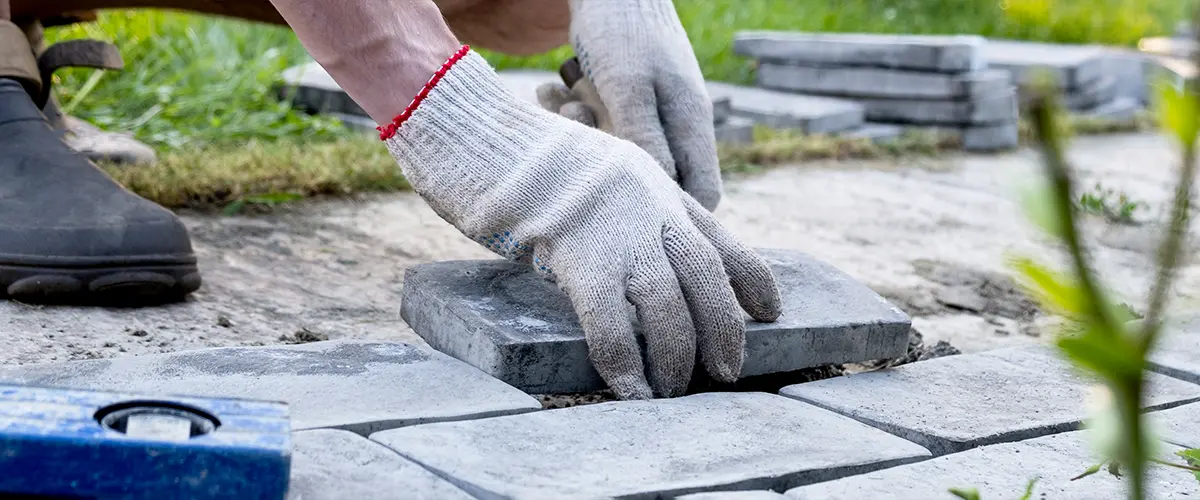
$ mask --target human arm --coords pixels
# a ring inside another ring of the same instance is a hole
[[[729,382],[740,376],[745,334],[743,310],[759,321],[773,321],[779,314],[779,293],[766,263],[718,224],[711,214],[678,187],[646,151],[634,144],[564,118],[513,96],[481,56],[456,44],[430,0],[327,2],[316,0],[276,0],[285,18],[313,24],[293,27],[314,56],[358,103],[383,125],[381,137],[414,188],[440,216],[469,237],[503,257],[527,263],[558,284],[571,300],[586,335],[592,362],[605,381],[623,399],[681,395],[686,390],[697,356],[714,379]],[[648,356],[644,361],[627,312],[632,303],[644,333]]]

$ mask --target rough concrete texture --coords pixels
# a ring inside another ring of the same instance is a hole
[[[432,261],[497,258],[442,220],[413,192],[287,203],[267,212],[247,211],[236,217],[182,210],[204,277],[204,286],[186,302],[164,307],[129,309],[36,306],[0,301],[0,364],[23,364],[150,354],[211,347],[278,344],[316,337],[425,344],[398,316],[405,268]],[[1046,320],[1011,281],[1005,258],[1016,252],[1063,265],[1061,248],[1032,229],[1020,213],[1016,188],[1044,175],[1036,151],[1022,149],[1009,153],[984,156],[959,154],[860,161],[816,161],[729,176],[716,218],[750,246],[798,249],[834,266],[872,288],[909,314],[929,345],[946,340],[966,353],[1051,340]],[[1067,149],[1081,187],[1100,182],[1148,204],[1134,214],[1140,225],[1112,224],[1090,215],[1081,221],[1100,276],[1117,299],[1143,312],[1154,269],[1159,222],[1166,221],[1179,154],[1166,136],[1141,134],[1072,138]],[[1200,224],[1191,230],[1190,245],[1172,295],[1175,306],[1200,305]]]
[[[1200,403],[1194,403],[1147,414],[1147,417],[1160,439],[1169,443],[1191,449],[1200,449]]]
[[[730,98],[734,114],[751,119],[758,123],[775,128],[797,129],[805,133],[833,133],[853,129],[862,125],[864,119],[862,107],[854,102],[826,97],[808,96],[718,82],[708,82],[707,87],[710,95],[715,99],[726,97]]]
[[[1062,103],[1068,110],[1082,110],[1091,109],[1111,102],[1117,98],[1119,91],[1117,77],[1106,75],[1085,84],[1081,88],[1062,94]]]
[[[219,348],[152,356],[129,356],[112,359],[0,368],[0,382],[134,392],[152,394],[224,397],[283,401],[290,404],[292,429],[341,428],[362,434],[412,424],[517,413],[541,408],[536,400],[464,364],[424,347],[356,341],[333,341],[283,347]]]
[[[745,490],[743,491],[713,492],[698,493],[680,496],[675,498],[675,500],[785,500],[789,499],[785,495],[771,491],[765,490]]]
[[[431,472],[381,445],[351,432],[331,429],[320,429],[292,433],[293,444],[290,487],[287,500],[380,500],[401,498],[416,500],[470,500],[474,498],[452,484],[439,478]]]
[[[989,39],[982,49],[989,68],[1002,69],[1012,72],[1014,82],[1025,83],[1039,70],[1047,70],[1054,74],[1058,82],[1068,89],[1074,89],[1103,76],[1107,67],[1105,62],[1106,52],[1102,47],[1083,45],[1065,45],[1020,41]]]
[[[1012,86],[1010,73],[1002,70],[986,70],[968,73],[954,74],[860,67],[828,67],[762,62],[757,67],[756,78],[759,86],[772,89],[853,99],[858,97],[962,100],[994,95],[1009,90]]]
[[[481,420],[423,425],[373,434],[370,438],[431,469],[480,499],[567,498],[658,498],[714,490],[778,489],[832,479],[923,459],[930,455],[923,448],[841,416],[799,402],[764,393],[709,393],[673,399],[605,403]]]
[[[1150,359],[1152,370],[1174,377],[1200,384],[1200,314],[1194,314],[1168,322],[1168,327],[1164,332],[1158,346],[1151,355]]]
[[[1074,481],[1070,480],[1100,460],[1093,454],[1087,431],[1078,431],[1019,442],[983,447],[918,463],[789,490],[785,495],[797,500],[835,500],[858,499],[885,500],[921,500],[958,498],[948,492],[948,488],[977,488],[982,499],[1015,499],[1022,496],[1030,479],[1039,478],[1031,499],[1074,500],[1118,499],[1127,497],[1128,478],[1119,479],[1105,471]],[[1197,491],[1196,478],[1186,472],[1158,466],[1150,468],[1148,486],[1151,498],[1183,500],[1193,498]],[[1170,454],[1179,448],[1164,445],[1163,458],[1181,464],[1180,459]]]
[[[715,136],[719,144],[720,143],[739,144],[743,145],[752,143],[754,139],[754,134],[755,124],[753,120],[747,118],[736,116],[730,116],[722,123],[715,125]]]
[[[901,366],[890,370],[864,373],[784,387],[780,393],[857,419],[924,446],[936,455],[957,452],[985,445],[1022,440],[1076,429],[1087,416],[1085,405],[1093,381],[1083,378],[1055,352],[1043,346],[1029,346],[947,357]],[[1155,374],[1149,374],[1150,389],[1144,405],[1149,409],[1163,409],[1200,400],[1200,386]]]
[[[921,125],[951,125],[956,126],[1015,123],[1018,115],[1017,93],[1011,88],[1003,92],[970,100],[925,100],[903,99],[862,98],[855,101],[863,106],[866,119],[875,122]]]
[[[980,70],[987,66],[982,50],[987,41],[977,36],[929,36],[784,32],[776,31],[742,31],[734,36],[734,52],[739,55],[770,61],[781,61],[818,66],[853,66],[904,69],[956,73]]]
[[[606,388],[589,360],[586,340],[568,296],[527,265],[498,259],[442,262],[415,266],[407,271],[400,315],[429,345],[528,393],[585,392]],[[870,289],[835,268],[794,251],[757,250],[773,268],[783,300],[782,315],[775,323],[756,323],[746,313],[746,353],[741,376],[794,371],[817,366],[897,357],[905,354],[910,326],[909,318]]]

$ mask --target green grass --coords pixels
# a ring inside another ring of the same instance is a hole
[[[140,10],[103,12],[99,22],[49,30],[49,41],[86,37],[114,41],[120,48],[128,66],[123,72],[61,71],[55,80],[61,101],[69,112],[109,130],[130,132],[157,149],[163,159],[158,167],[130,169],[109,166],[105,169],[136,191],[169,207],[221,205],[255,196],[280,192],[309,195],[401,189],[407,185],[381,147],[327,118],[309,116],[276,99],[273,90],[283,69],[308,61],[306,53],[289,29],[184,13]],[[1129,45],[1144,36],[1167,33],[1179,17],[1182,2],[1163,0],[849,0],[836,2],[809,0],[675,0],[706,78],[746,83],[751,77],[751,63],[731,53],[731,39],[737,30],[754,29],[895,33],[971,33],[989,36],[1063,42],[1090,42]],[[917,136],[888,147],[822,137],[802,138],[784,134],[766,138],[752,148],[722,148],[727,171],[744,171],[779,162],[821,158],[866,158],[892,154],[938,151],[944,147],[940,140]],[[543,55],[519,58],[484,52],[499,69],[520,67],[554,69],[571,53],[562,47]],[[1127,124],[1076,124],[1076,132],[1128,130]]]

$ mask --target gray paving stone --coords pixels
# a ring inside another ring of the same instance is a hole
[[[400,315],[431,346],[529,393],[588,392],[606,387],[589,360],[586,341],[573,308],[565,294],[526,265],[497,259],[493,260],[439,262],[414,266],[406,271]],[[799,252],[784,250],[757,250],[770,263],[779,283],[783,301],[783,314],[775,323],[757,323],[747,316],[746,353],[742,376],[791,371],[816,366],[902,356],[906,350],[911,319],[876,293],[839,270]]]
[[[734,114],[752,119],[756,122],[774,128],[798,129],[806,134],[833,133],[852,129],[862,125],[864,119],[862,106],[850,101],[826,97],[808,96],[790,93],[718,82],[707,82],[708,92],[714,98],[727,97],[731,99]]]
[[[979,152],[989,152],[1009,150],[1018,146],[1020,139],[1018,126],[1015,122],[998,124],[966,127],[960,130],[959,135],[963,148],[968,151]]]
[[[968,73],[952,74],[878,68],[806,66],[765,62],[758,65],[756,76],[759,87],[809,94],[848,98],[858,98],[863,97],[955,100],[990,96],[1012,89],[1011,74],[1006,70],[985,70]]]
[[[789,498],[782,494],[765,490],[746,490],[742,491],[716,492],[697,493],[678,497],[674,500],[786,500]]]
[[[292,429],[339,428],[362,434],[412,424],[509,414],[541,409],[537,400],[456,360],[434,351],[405,344],[352,341],[331,341],[289,346],[215,348],[155,355],[0,368],[0,382],[173,395],[210,396],[284,401],[290,404]]]
[[[1066,45],[1032,42],[989,39],[983,49],[989,68],[1002,69],[1012,72],[1014,81],[1020,83],[1026,82],[1039,69],[1048,70],[1055,74],[1060,84],[1067,88],[1074,89],[1103,76],[1106,68],[1104,51],[1101,47],[1082,45]]]
[[[566,498],[664,498],[703,491],[761,489],[779,489],[856,474],[928,458],[928,452],[919,446],[819,408],[765,393],[706,393],[682,398],[606,403],[472,421],[430,424],[371,434],[371,438],[436,472],[466,491],[483,499]]]
[[[1188,405],[1146,414],[1159,433],[1159,438],[1166,442],[1187,448],[1200,448],[1200,403],[1193,403]]]
[[[288,500],[390,500],[401,496],[406,499],[419,500],[474,500],[472,496],[420,466],[383,446],[351,432],[331,429],[320,429],[292,433],[293,450]]]
[[[1117,96],[1131,98],[1144,105],[1151,103],[1151,89],[1155,64],[1152,56],[1138,51],[1134,49],[1105,47],[1105,74],[1115,78],[1117,82]]]
[[[1090,109],[1076,111],[1076,114],[1083,116],[1101,119],[1125,121],[1133,120],[1137,118],[1138,114],[1143,108],[1138,102],[1131,98],[1121,97],[1112,101]]]
[[[895,142],[904,135],[905,127],[893,124],[869,123],[865,123],[862,127],[839,134],[843,137],[868,139],[877,144],[886,144]]]
[[[874,122],[928,125],[974,125],[1016,122],[1018,114],[1017,93],[1013,89],[997,94],[964,101],[864,98],[855,100],[863,106],[867,120]]]
[[[1068,110],[1084,110],[1094,108],[1111,102],[1117,99],[1119,90],[1117,77],[1107,75],[1086,84],[1078,89],[1062,94],[1063,104]]]
[[[983,499],[1014,499],[1023,496],[1028,481],[1039,476],[1032,499],[1077,500],[1119,499],[1127,496],[1128,480],[1119,479],[1104,471],[1076,481],[1070,480],[1097,462],[1085,430],[1037,438],[1026,441],[988,446],[930,460],[823,483],[805,486],[787,491],[786,496],[799,500],[835,500],[858,499],[885,500],[921,500],[957,498],[946,491],[953,487],[977,487]],[[1149,475],[1148,487],[1153,498],[1174,499],[1194,498],[1199,490],[1195,477],[1185,472],[1161,467],[1151,467]],[[1178,449],[1165,444],[1163,459],[1172,459],[1169,454]]]
[[[1200,385],[1200,314],[1173,321],[1164,332],[1159,346],[1150,357],[1151,366],[1154,371],[1195,383]]]
[[[754,142],[754,136],[755,122],[747,118],[735,116],[731,116],[722,123],[715,125],[715,134],[718,142],[733,144],[749,144]]]
[[[976,71],[987,67],[982,51],[987,42],[981,37],[969,35],[951,36],[879,35],[872,34],[783,32],[778,31],[742,31],[734,36],[734,52],[739,55],[772,61],[780,61],[823,66],[856,66],[920,70],[953,73]]]
[[[1086,417],[1085,398],[1093,382],[1083,377],[1046,346],[1036,345],[934,359],[881,371],[859,374],[784,387],[781,394],[842,413],[922,445],[938,456],[986,445],[1032,438],[1076,429]],[[1156,374],[1148,374],[1150,387],[1146,403],[1147,409],[1164,409],[1200,400],[1200,386]]]
[[[714,124],[721,124],[725,123],[731,118],[733,118],[732,100],[727,96],[712,97],[713,106]]]

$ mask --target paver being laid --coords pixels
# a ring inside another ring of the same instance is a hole
[[[989,39],[983,49],[989,68],[1003,69],[1012,72],[1014,82],[1024,83],[1038,70],[1048,70],[1056,76],[1059,83],[1068,89],[1075,89],[1104,76],[1106,66],[1104,49],[1094,46],[1078,46],[1019,41]]]
[[[1084,378],[1048,347],[1035,345],[940,358],[880,371],[851,375],[785,387],[781,394],[836,411],[923,445],[937,456],[990,444],[1020,440],[1077,429],[1086,416],[1085,401],[1093,381]],[[1147,409],[1164,409],[1200,400],[1200,386],[1156,374],[1148,373],[1149,389],[1145,403]]]
[[[1200,403],[1193,403],[1187,405],[1146,414],[1159,433],[1158,437],[1167,442],[1188,448],[1200,448]]]
[[[728,97],[731,101],[734,115],[749,118],[758,123],[774,128],[796,129],[811,134],[840,132],[861,126],[864,120],[862,107],[854,102],[827,97],[809,96],[719,82],[707,82],[707,90],[713,99]]]
[[[680,398],[605,403],[471,421],[429,424],[376,433],[369,437],[430,469],[481,499],[565,498],[669,498],[676,495],[715,490],[780,489],[857,474],[927,458],[930,454],[920,446],[811,405],[764,393],[707,393]]]
[[[952,74],[858,67],[825,67],[763,62],[759,64],[756,73],[757,83],[760,87],[811,94],[850,98],[867,97],[923,99],[964,99],[994,95],[1009,90],[1012,86],[1010,73],[1002,70],[986,70],[969,73]]]
[[[424,468],[376,442],[347,431],[331,429],[319,429],[292,433],[293,449],[292,453],[291,480],[287,498],[291,500],[330,500],[343,499],[366,500],[388,500],[402,497],[413,500],[474,500],[470,495]]]
[[[498,259],[490,260],[441,262],[412,266],[406,271],[400,316],[431,346],[529,393],[563,393],[599,390],[606,387],[589,360],[586,341],[568,297],[527,265]],[[883,298],[839,270],[799,252],[784,250],[757,250],[773,268],[783,299],[782,315],[775,323],[757,323],[747,316],[746,353],[742,376],[791,371],[823,365],[899,357],[906,352],[911,319]]]
[[[1169,322],[1162,335],[1158,346],[1149,358],[1153,370],[1174,377],[1200,384],[1200,314]]]
[[[948,36],[933,36],[815,33],[768,31],[741,31],[734,36],[734,53],[766,61],[781,61],[819,66],[853,66],[904,69],[953,73],[976,71],[987,67],[982,48],[987,42],[981,37],[970,35]]]
[[[18,384],[125,391],[153,394],[245,398],[283,401],[290,404],[292,429],[339,428],[363,434],[410,424],[518,413],[542,408],[535,399],[458,361],[434,351],[405,344],[350,341],[330,341],[291,346],[217,348],[155,355],[0,368],[0,381]]]
[[[1077,431],[1013,443],[999,444],[975,449],[922,462],[823,483],[805,486],[787,491],[785,495],[796,500],[835,500],[858,499],[885,500],[929,500],[958,498],[947,492],[948,488],[977,488],[984,499],[1014,499],[1022,496],[1029,481],[1038,477],[1032,499],[1065,500],[1093,500],[1126,498],[1129,480],[1119,479],[1104,471],[1075,481],[1071,480],[1099,461],[1092,452],[1087,431]],[[1164,467],[1151,467],[1149,474],[1148,488],[1153,498],[1192,498],[1199,490],[1195,477],[1186,472]],[[1180,459],[1169,456],[1178,448],[1164,445],[1163,458],[1180,464]]]

